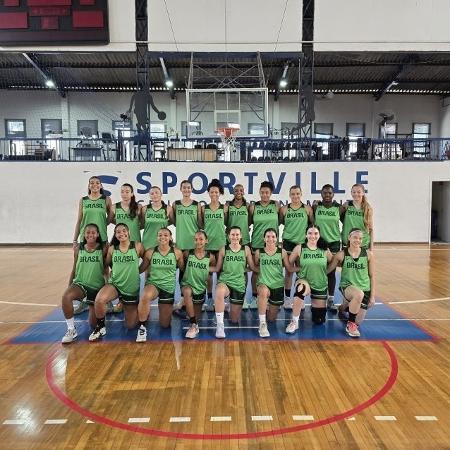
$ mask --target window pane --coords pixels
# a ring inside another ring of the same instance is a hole
[[[78,120],[77,123],[77,130],[78,136],[91,137],[95,135],[97,136],[98,134],[98,121],[96,120]]]
[[[365,131],[365,124],[363,123],[347,123],[347,136],[350,137],[364,137]]]
[[[317,135],[324,135],[327,137],[331,137],[333,133],[333,124],[331,123],[315,123],[314,126],[314,132],[317,138],[318,137],[323,137]]]
[[[163,123],[151,123],[150,126],[150,131],[151,137],[162,138],[166,137],[165,136],[165,124]]]
[[[112,123],[112,128],[114,131],[117,130],[130,130],[131,128],[131,121],[129,120],[113,120]]]
[[[265,128],[264,124],[250,123],[248,125],[248,134],[252,136],[264,136],[265,134]]]
[[[60,119],[41,119],[41,127],[42,137],[45,137],[50,134],[62,134],[62,120]]]
[[[6,119],[5,121],[5,125],[6,137],[26,137],[26,133],[25,120],[17,119]]]
[[[414,123],[413,126],[413,134],[423,134],[428,135],[430,134],[431,124],[427,123]]]

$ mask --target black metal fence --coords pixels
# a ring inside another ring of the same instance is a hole
[[[97,138],[69,139],[65,138],[53,139],[38,139],[30,138],[10,139],[0,138],[0,160],[75,161],[191,161],[224,162],[283,162],[328,161],[437,160],[450,159],[450,138],[409,139],[378,139],[360,138],[354,140],[347,138],[301,140],[297,139],[238,138],[233,146],[224,146],[219,139],[193,139],[147,138],[140,136],[128,138],[119,138],[103,139]]]

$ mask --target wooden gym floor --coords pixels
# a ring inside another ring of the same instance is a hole
[[[0,449],[312,449],[341,448],[360,449],[449,449],[450,285],[450,245],[381,245],[376,247],[378,299],[435,337],[424,340],[322,340],[204,340],[152,340],[143,345],[127,342],[89,343],[84,339],[64,348],[58,343],[61,335],[55,333],[54,342],[17,344],[10,341],[54,311],[66,286],[72,262],[71,249],[67,247],[0,247],[0,362]],[[51,331],[54,324],[50,321],[43,326]]]

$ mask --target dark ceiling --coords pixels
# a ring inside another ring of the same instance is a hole
[[[325,94],[328,90],[337,93],[372,93],[376,95],[381,92],[444,95],[450,94],[450,53],[436,52],[417,53],[391,52],[316,52],[314,56],[314,92]],[[0,89],[47,89],[44,84],[44,74],[53,80],[61,92],[82,90],[93,91],[109,91],[132,90],[136,88],[136,52],[80,53],[46,53],[32,52],[27,54],[35,64],[31,63],[25,54],[14,52],[0,52]],[[241,86],[258,87],[261,80],[255,53],[195,53],[193,57],[193,88],[235,87],[238,82]],[[270,91],[281,95],[296,92],[298,81],[298,53],[261,53],[260,58],[266,84]],[[164,82],[165,78],[160,58],[163,58],[168,74],[173,81],[175,91],[187,89],[191,63],[191,53],[150,53],[148,62],[150,86],[155,90],[165,90]],[[287,73],[288,85],[285,90],[278,91],[278,84],[287,63],[289,67]]]

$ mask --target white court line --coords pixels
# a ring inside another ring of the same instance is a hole
[[[273,419],[273,417],[271,416],[251,416],[252,421],[272,421]]]
[[[351,418],[347,418],[344,420],[349,421],[356,421],[356,418],[354,417],[349,417]]]
[[[402,301],[391,301],[386,303],[391,304],[395,304],[393,305],[400,304],[406,304],[423,303],[434,302],[439,301],[450,300],[450,297],[442,297],[444,298],[425,299],[418,300]]]
[[[232,417],[230,416],[211,416],[210,421],[213,422],[230,422],[232,421]]]
[[[51,304],[32,303],[18,302],[4,301],[0,301],[0,304],[10,304],[14,305],[33,306],[56,307],[61,305]]]
[[[86,420],[86,422],[84,423],[91,424],[95,423],[95,422],[90,420]]]
[[[23,425],[25,424],[25,420],[21,419],[8,419],[3,421],[3,425]]]
[[[397,420],[395,416],[374,416],[375,420],[380,421],[395,421]]]
[[[142,418],[130,418],[128,419],[128,423],[149,423],[150,421],[150,417],[144,417]]]
[[[314,416],[310,415],[293,415],[292,418],[295,421],[312,421],[314,420]]]
[[[184,423],[189,422],[191,421],[191,417],[170,417],[169,422],[172,423]]]
[[[56,424],[65,424],[67,423],[67,419],[49,419],[45,421],[44,424],[51,424],[49,425]]]
[[[419,421],[438,421],[438,418],[435,416],[415,416],[416,420]]]

